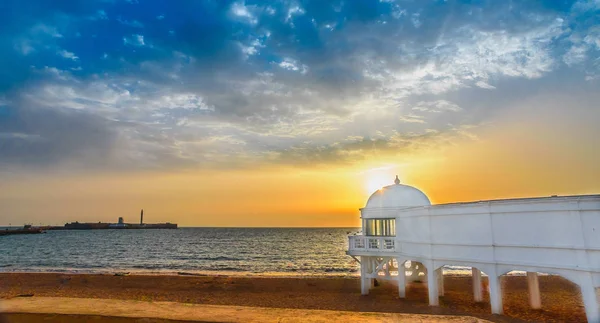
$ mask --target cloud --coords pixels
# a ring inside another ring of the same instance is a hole
[[[94,15],[89,17],[89,19],[94,20],[107,20],[109,19],[108,16],[104,10],[98,10]]]
[[[57,52],[57,54],[67,59],[71,59],[71,60],[75,61],[79,59],[80,58],[73,53],[65,50],[61,50]]]
[[[124,25],[136,28],[144,28],[144,25],[140,22],[136,20],[131,20],[131,21],[123,19],[120,17],[118,17],[117,20],[120,23]]]
[[[433,149],[441,149],[446,146],[455,144],[463,140],[471,141],[477,138],[472,132],[474,126],[467,125],[442,132],[434,131],[428,131],[419,134],[413,133],[402,134],[394,130],[383,138],[373,138],[365,137],[351,138],[344,142],[338,142],[327,145],[319,145],[303,144],[278,151],[274,151],[269,154],[269,160],[274,163],[282,163],[300,166],[305,165],[328,165],[353,164],[367,160],[375,160],[383,158],[392,158],[398,161],[411,158],[414,154]]]
[[[474,84],[478,87],[485,89],[494,89],[497,88],[483,81],[478,81]]]
[[[146,45],[144,40],[144,36],[139,34],[135,34],[128,37],[123,37],[123,40],[124,44],[128,45],[137,46],[142,46]]]
[[[461,140],[470,136],[460,133],[465,125],[480,124],[520,94],[547,88],[559,72],[565,82],[584,82],[593,87],[600,67],[597,59],[600,48],[597,7],[583,2],[552,5],[519,1],[508,3],[319,1],[307,2],[194,1],[163,7],[151,1],[143,7],[124,2],[84,2],[74,5],[33,1],[30,9],[17,5],[14,18],[0,19],[0,43],[6,68],[0,71],[0,95],[18,103],[16,109],[26,111],[38,108],[52,118],[81,120],[95,124],[109,140],[87,141],[88,145],[71,145],[68,160],[86,160],[74,151],[94,148],[112,158],[100,159],[108,169],[135,160],[138,167],[172,167],[219,164],[235,159],[237,164],[266,160],[293,164],[295,159],[355,161],[370,147],[386,152],[420,143],[422,147],[437,147],[438,140]],[[1,132],[13,142],[26,140],[51,138],[46,134],[17,128]],[[19,152],[13,161],[32,157]],[[349,143],[345,138],[372,138]]]
[[[459,106],[451,102],[444,100],[440,100],[436,101],[428,101],[430,102],[422,101],[417,103],[412,109],[417,111],[434,113],[449,112],[457,112],[463,110]]]
[[[48,35],[55,38],[63,38],[63,35],[58,32],[56,27],[52,26],[49,26],[42,23],[41,23],[34,25],[31,29],[31,33],[34,34],[43,34]]]
[[[298,71],[302,73],[303,74],[307,73],[308,69],[306,65],[300,64],[296,61],[292,59],[286,58],[278,64],[281,68],[292,71]]]
[[[27,55],[31,53],[35,50],[32,45],[28,40],[22,40],[16,44],[15,45],[14,47],[15,49],[16,50],[24,55]]]
[[[401,122],[412,123],[425,123],[424,117],[422,116],[417,115],[413,114],[408,114],[410,115],[403,115],[399,117],[399,119]]]
[[[23,167],[45,168],[63,162],[75,162],[80,166],[87,166],[100,163],[108,157],[116,139],[109,123],[102,118],[82,112],[71,112],[12,105],[0,118],[0,151],[0,165]]]

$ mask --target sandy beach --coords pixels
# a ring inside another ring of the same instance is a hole
[[[540,285],[543,306],[541,310],[530,309],[528,302],[526,278],[519,276],[504,276],[504,316],[490,315],[490,307],[486,294],[483,303],[475,303],[472,296],[470,276],[445,276],[445,296],[440,298],[440,307],[428,307],[427,302],[427,290],[425,284],[413,283],[407,291],[407,299],[398,299],[396,287],[384,281],[367,296],[360,296],[359,281],[356,277],[283,278],[277,277],[177,276],[137,275],[125,276],[82,274],[33,273],[2,273],[0,277],[0,298],[29,297],[64,297],[114,299],[148,301],[167,301],[183,303],[279,308],[426,314],[467,315],[496,322],[585,322],[585,314],[577,286],[564,279],[554,276],[540,276]]]

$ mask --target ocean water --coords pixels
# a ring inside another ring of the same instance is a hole
[[[115,230],[49,231],[45,234],[4,236],[0,238],[0,272],[70,272],[93,273],[119,272],[152,273],[215,273],[249,275],[253,274],[290,275],[358,275],[359,264],[346,254],[348,232],[357,232],[358,228],[181,228],[177,230]]]
[[[112,273],[121,272],[155,274],[268,275],[297,276],[305,275],[359,276],[359,264],[346,253],[349,233],[359,232],[360,228],[182,228],[175,230],[93,230],[49,231],[45,234],[0,236],[0,272],[57,272],[80,273]],[[459,275],[470,275],[471,269],[467,267],[445,266],[444,273]],[[512,274],[524,274],[519,271]]]

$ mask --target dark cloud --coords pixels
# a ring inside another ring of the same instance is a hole
[[[442,132],[434,131],[417,134],[401,134],[395,131],[390,136],[375,138],[366,137],[358,138],[348,138],[340,142],[326,145],[316,145],[308,143],[276,151],[271,157],[271,162],[289,164],[299,166],[310,166],[336,164],[352,164],[365,160],[381,157],[393,156],[398,161],[406,160],[415,154],[424,151],[452,146],[458,140],[472,140],[474,135],[469,132],[470,127],[452,128]]]
[[[9,165],[42,167],[55,165],[64,161],[71,161],[75,160],[89,165],[100,164],[108,159],[113,148],[117,137],[109,122],[103,118],[81,111],[58,110],[29,106],[12,105],[0,107],[4,111],[0,116],[0,164]]]

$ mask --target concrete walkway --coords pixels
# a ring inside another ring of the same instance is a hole
[[[8,313],[75,314],[138,318],[151,318],[208,322],[420,322],[424,323],[451,322],[461,323],[466,322],[490,322],[485,320],[469,317],[389,313],[356,312],[321,310],[289,309],[231,306],[221,306],[167,302],[150,302],[127,300],[75,298],[47,297],[28,297],[26,298],[0,299],[0,311]]]

